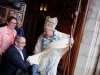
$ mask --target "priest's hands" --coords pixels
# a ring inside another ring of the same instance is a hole
[[[74,40],[72,36],[69,40],[70,45],[71,44],[74,44]]]

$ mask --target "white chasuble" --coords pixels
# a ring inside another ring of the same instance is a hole
[[[63,39],[53,42],[51,42],[43,51],[39,53],[28,57],[27,60],[31,65],[34,64],[35,64],[39,65],[39,69],[42,73],[44,75],[56,75],[57,71],[57,67],[59,62],[62,57],[69,49],[69,39]]]

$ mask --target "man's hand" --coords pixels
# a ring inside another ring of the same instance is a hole
[[[74,40],[72,36],[69,40],[70,45],[71,44],[74,44]]]

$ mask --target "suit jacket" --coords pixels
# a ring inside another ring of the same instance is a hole
[[[17,31],[17,35],[19,35],[26,36],[24,35],[24,31],[23,27],[19,28],[18,27],[16,24],[15,29]]]
[[[3,70],[8,74],[6,75],[15,75],[15,74],[18,68],[19,69],[28,70],[30,66],[30,65],[26,60],[27,56],[25,48],[22,50],[22,52],[24,56],[24,61],[22,58],[19,52],[15,46],[13,45],[11,45],[8,49],[3,56],[3,61],[2,59],[3,63],[2,62],[3,66]]]

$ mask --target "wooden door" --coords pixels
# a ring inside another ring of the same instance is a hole
[[[58,0],[60,1],[56,0],[54,0],[56,1],[52,3],[52,1],[50,1],[48,2],[53,4],[48,6],[49,10],[48,9],[47,15],[56,16],[58,17],[58,24],[56,29],[62,32],[66,33],[70,35],[71,33],[71,28],[73,24],[74,28],[73,26],[73,32],[72,33],[74,38],[74,35],[76,27],[77,20],[78,18],[79,10],[81,2],[82,1],[74,0],[65,0],[67,1],[63,0]],[[70,73],[70,64],[71,60],[69,56],[69,53],[72,57],[72,52],[68,51],[62,58],[59,63],[58,66],[57,71],[57,75],[70,75],[69,71]],[[74,58],[77,59],[77,58],[78,57]],[[74,61],[73,63],[75,63]]]
[[[71,51],[70,62],[70,64],[68,63],[69,57],[68,58],[69,51],[63,56],[59,63],[57,71],[57,75],[72,75],[74,74],[74,70],[75,68],[76,62],[78,55],[80,45],[83,31],[84,27],[84,24],[86,17],[87,8],[88,0],[83,0],[85,1],[79,0],[53,0],[53,1],[51,0],[47,1],[48,5],[48,8],[46,12],[43,12],[39,11],[39,7],[41,3],[41,0],[37,1],[27,1],[30,3],[26,6],[28,7],[27,9],[25,21],[24,25],[27,42],[27,46],[26,47],[29,54],[29,55],[33,54],[33,51],[37,40],[39,35],[43,32],[43,27],[45,19],[46,16],[49,15],[52,17],[57,17],[59,21],[58,20],[58,24],[56,28],[56,29],[62,32],[69,34],[71,33],[71,28],[72,24],[74,24],[73,35],[75,42]],[[75,13],[77,10],[78,15],[75,15]],[[73,13],[73,18],[72,16]],[[44,1],[46,0],[42,0]],[[33,11],[32,9],[33,7]],[[38,9],[35,9],[36,8]]]

